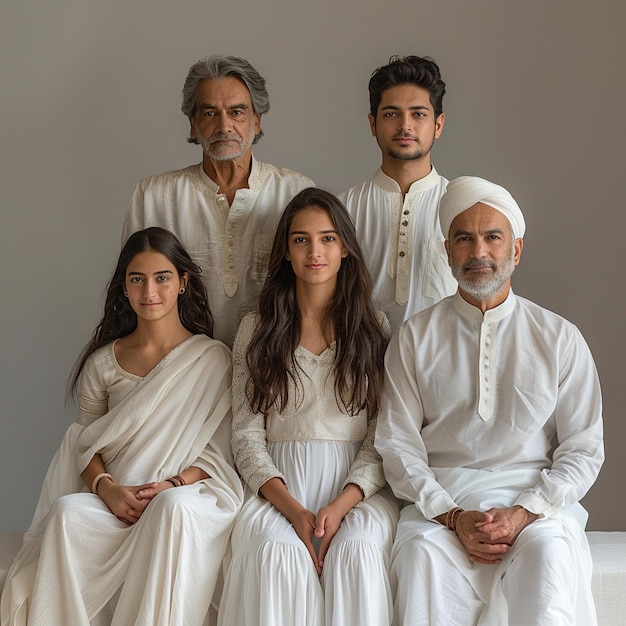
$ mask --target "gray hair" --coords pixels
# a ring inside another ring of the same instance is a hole
[[[217,54],[201,59],[190,67],[182,90],[182,100],[181,111],[188,117],[192,117],[195,113],[197,91],[201,82],[205,79],[220,79],[232,76],[242,81],[250,93],[253,109],[256,114],[263,115],[270,110],[269,95],[265,86],[265,80],[246,59],[237,57]],[[261,129],[252,142],[256,144],[263,134]],[[197,143],[195,139],[188,139],[188,142]]]

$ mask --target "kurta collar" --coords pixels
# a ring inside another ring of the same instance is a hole
[[[496,307],[488,310],[483,314],[480,309],[464,300],[458,291],[454,294],[453,299],[454,306],[457,312],[467,319],[481,323],[492,323],[497,322],[511,314],[515,308],[516,300],[515,295],[511,289],[505,301]]]
[[[423,191],[435,186],[439,181],[439,176],[434,166],[431,166],[431,170],[428,175],[412,183],[407,193],[410,194]],[[394,193],[401,193],[400,187],[396,181],[384,173],[380,167],[374,175],[373,179],[376,184],[386,191]]]
[[[254,155],[252,155],[251,166],[251,170],[248,179],[248,188],[253,191],[257,191],[261,189],[266,178],[267,174],[263,172],[263,164],[255,159]],[[198,167],[198,172],[201,179],[208,188],[216,194],[219,194],[219,186],[208,176],[204,170],[201,162]]]

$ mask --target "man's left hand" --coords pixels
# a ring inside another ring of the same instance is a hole
[[[477,532],[470,535],[471,540],[483,543],[498,544],[505,543],[512,546],[518,536],[523,529],[539,517],[521,506],[517,505],[516,506],[505,508],[493,508],[486,512],[493,518],[489,521],[481,522],[476,523]]]

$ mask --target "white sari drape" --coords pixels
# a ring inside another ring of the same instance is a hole
[[[33,521],[25,536],[24,543],[7,576],[2,595],[2,626],[33,624],[91,624],[103,608],[113,614],[103,618],[114,624],[202,624],[209,606],[233,522],[243,498],[241,482],[233,468],[230,447],[231,398],[230,393],[231,358],[224,344],[196,334],[168,354],[120,403],[87,425],[83,416],[69,428],[47,472]],[[106,469],[119,484],[136,485],[162,480],[193,465],[205,470],[211,478],[183,487],[164,491],[153,500],[135,525],[129,526],[116,519],[98,497],[88,492],[80,475],[96,452],[102,455]],[[116,595],[112,608],[105,605]]]

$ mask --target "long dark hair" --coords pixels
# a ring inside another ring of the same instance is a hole
[[[184,293],[178,296],[178,310],[181,322],[188,331],[194,334],[205,334],[212,338],[213,328],[213,320],[209,307],[206,289],[200,278],[201,268],[194,263],[176,236],[168,230],[158,227],[150,227],[134,233],[127,240],[120,253],[116,268],[107,288],[103,315],[94,332],[90,341],[82,351],[71,373],[68,385],[68,396],[75,395],[79,378],[86,361],[93,352],[112,341],[132,333],[137,328],[137,316],[124,294],[124,286],[127,267],[135,256],[141,252],[152,251],[163,254],[175,267],[180,278],[187,272],[188,277]]]
[[[370,418],[378,414],[383,376],[383,359],[387,341],[378,317],[371,301],[371,280],[362,258],[353,223],[343,204],[333,194],[318,188],[307,188],[295,196],[286,207],[277,227],[270,258],[268,275],[260,296],[259,307],[259,322],[254,333],[246,356],[251,376],[248,382],[248,398],[253,410],[267,416],[271,409],[283,411],[288,403],[289,378],[298,386],[299,375],[294,353],[300,339],[302,322],[295,295],[295,276],[290,262],[286,259],[290,226],[296,214],[311,207],[321,208],[327,212],[341,240],[348,251],[348,256],[342,260],[333,299],[325,311],[323,328],[333,328],[336,345],[334,366],[335,378],[335,393],[339,406],[351,416],[366,408]]]

